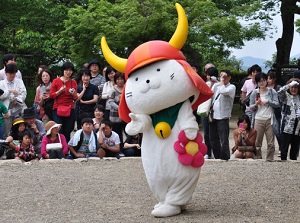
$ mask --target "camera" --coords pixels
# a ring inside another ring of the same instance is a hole
[[[72,95],[75,91],[73,88],[70,88],[69,91]]]

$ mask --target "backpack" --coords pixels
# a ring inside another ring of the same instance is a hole
[[[80,148],[81,145],[83,141],[84,136],[83,131],[80,133],[80,139],[76,147],[74,147],[74,150],[77,152]],[[92,131],[94,135],[95,139],[96,152],[97,150],[98,152],[99,146],[99,144],[97,140],[97,136],[95,132],[93,131]]]

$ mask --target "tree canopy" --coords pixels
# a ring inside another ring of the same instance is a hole
[[[53,65],[66,60],[71,60],[79,68],[86,62],[93,58],[97,58],[103,64],[105,63],[100,47],[100,40],[102,36],[106,36],[109,45],[116,54],[122,57],[128,57],[131,51],[141,44],[150,40],[158,39],[168,41],[172,36],[177,24],[177,15],[175,7],[175,1],[171,0],[49,0],[22,0],[2,1],[0,15],[0,54],[14,53],[19,56],[18,62],[23,73],[33,74],[39,64]],[[289,14],[296,14],[299,10],[295,4],[299,1],[293,0],[272,1],[262,0],[181,0],[181,4],[185,9],[189,22],[189,33],[187,41],[182,50],[189,61],[193,60],[202,68],[206,62],[212,62],[221,68],[238,69],[240,64],[235,57],[231,56],[230,48],[241,48],[246,40],[262,39],[272,31],[270,24],[272,14],[277,13],[276,9],[281,4],[282,17],[292,19]],[[280,47],[287,45],[286,34],[277,43],[277,59],[281,63],[280,56],[289,54],[288,50],[283,52]],[[296,6],[288,11],[282,11],[288,3]]]

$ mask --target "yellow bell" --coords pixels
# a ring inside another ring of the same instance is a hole
[[[159,122],[155,127],[155,132],[158,137],[162,139],[164,139],[170,136],[171,132],[171,128],[169,124],[166,122]]]

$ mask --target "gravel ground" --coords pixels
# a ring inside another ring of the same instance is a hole
[[[198,185],[188,209],[180,215],[162,219],[151,217],[151,212],[156,201],[147,184],[140,158],[105,159],[101,160],[93,158],[88,160],[84,159],[74,161],[70,160],[50,160],[24,164],[16,160],[0,160],[0,172],[1,186],[0,195],[2,200],[0,204],[1,212],[0,223],[13,222],[73,222],[173,222],[281,222],[300,222],[300,161],[277,162],[267,162],[263,160],[249,160],[231,161],[207,160],[202,169]]]

